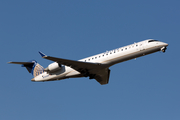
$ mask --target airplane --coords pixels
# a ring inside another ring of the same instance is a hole
[[[130,45],[122,47],[99,54],[79,60],[78,61],[65,59],[54,57],[48,56],[41,52],[38,53],[42,56],[42,58],[49,60],[54,61],[53,63],[49,64],[47,68],[44,69],[43,67],[34,60],[33,60],[29,62],[9,62],[7,63],[16,64],[21,64],[23,68],[25,66],[30,74],[31,72],[34,77],[31,81],[38,82],[50,81],[59,80],[70,78],[85,77],[89,77],[89,79],[94,79],[102,85],[108,84],[110,75],[110,71],[109,67],[118,63],[120,63],[128,60],[135,59],[139,57],[143,56],[156,52],[160,51],[165,52],[167,48],[168,44],[157,40],[152,39],[148,39],[143,41],[135,43],[134,43]]]

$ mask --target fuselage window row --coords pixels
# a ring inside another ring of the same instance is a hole
[[[127,50],[128,49],[128,45],[127,47],[123,49],[123,48],[119,48],[115,50],[114,51],[115,54],[117,50],[118,53],[120,49],[122,50],[120,51]],[[99,57],[96,57],[94,58],[88,59],[88,61],[91,61],[91,59],[94,60],[92,59],[97,59]],[[130,44],[129,48],[133,48],[135,46],[133,45],[131,45]],[[137,48],[138,46],[138,44],[135,45]],[[101,56],[100,54],[99,58],[101,58]],[[110,52],[111,55],[113,52]],[[103,57],[104,57],[104,53],[102,56]],[[139,45],[142,46],[142,45],[143,44]],[[108,55],[108,54],[109,53],[105,54]],[[86,59],[85,62],[87,61]]]

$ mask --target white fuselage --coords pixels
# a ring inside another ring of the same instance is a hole
[[[156,52],[161,50],[168,46],[166,43],[149,39],[150,40],[146,40],[136,43],[126,46],[122,47],[109,51],[99,54],[89,57],[80,60],[78,61],[93,63],[98,63],[103,66],[101,67],[104,68],[108,68],[113,65],[118,63],[122,62],[139,57]],[[53,73],[51,73],[45,72],[33,78],[33,81],[47,81],[58,80],[68,78],[79,77],[83,77],[83,75],[79,72],[70,67],[66,66],[62,66],[60,70]]]

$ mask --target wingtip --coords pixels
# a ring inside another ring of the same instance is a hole
[[[46,57],[46,55],[40,51],[39,50],[39,55],[40,53],[41,57],[45,58],[43,57]]]

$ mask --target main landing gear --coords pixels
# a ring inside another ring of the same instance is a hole
[[[83,74],[84,77],[89,77],[89,79],[94,79],[96,75],[97,74],[90,74],[88,70],[86,69],[80,69],[78,70],[82,73],[80,74]]]

